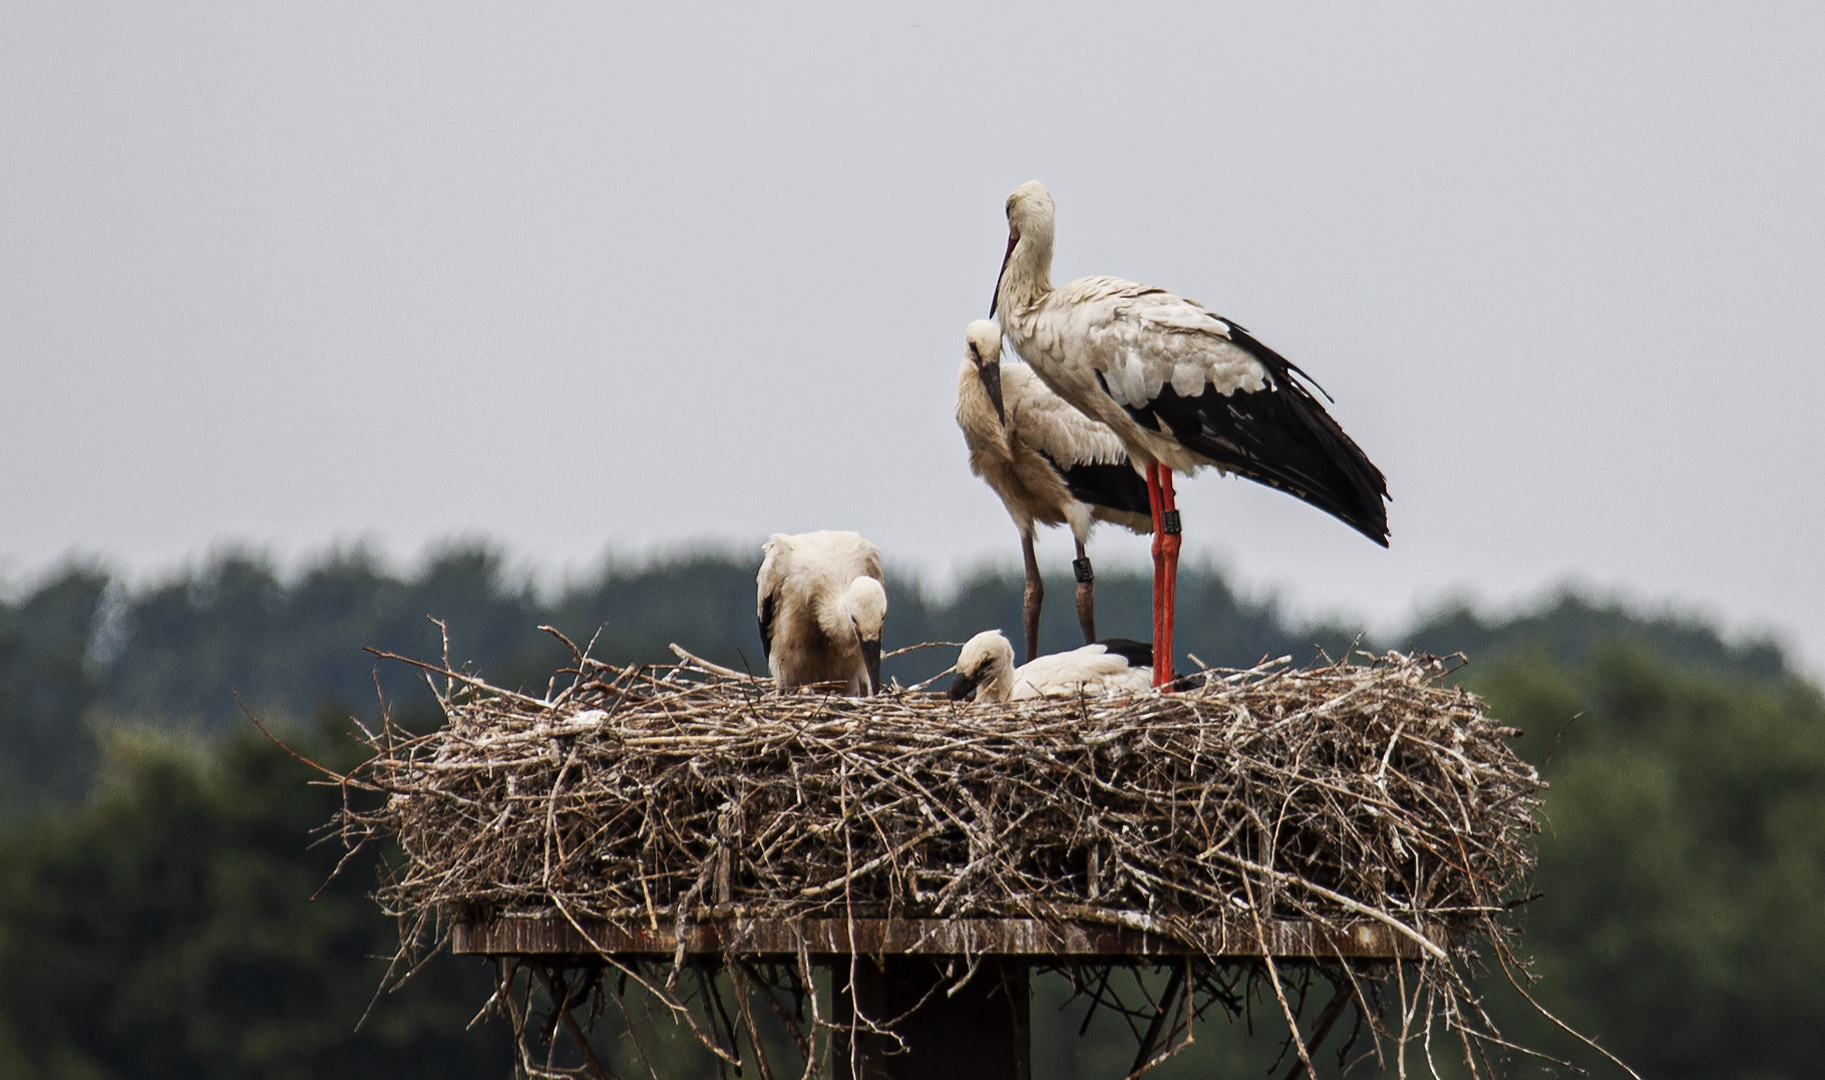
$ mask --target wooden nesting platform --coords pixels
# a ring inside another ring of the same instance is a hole
[[[347,843],[397,843],[378,899],[402,926],[401,960],[413,960],[445,925],[453,952],[498,958],[500,1007],[511,1015],[525,1075],[548,1075],[531,1055],[551,1053],[550,1016],[565,1024],[596,1076],[606,1076],[572,1012],[638,984],[726,1065],[739,1065],[741,1045],[758,1045],[749,1006],[777,990],[801,1002],[827,984],[834,1013],[794,1020],[806,1057],[821,1031],[840,1080],[1023,1080],[1029,1076],[1028,983],[1033,970],[1169,969],[1167,991],[1148,1006],[1135,1072],[1189,1038],[1194,1015],[1217,999],[1234,1009],[1235,979],[1263,979],[1296,1035],[1279,963],[1347,973],[1315,1026],[1321,1033],[1351,1005],[1379,1038],[1386,1034],[1359,981],[1401,994],[1400,1016],[1478,1017],[1467,973],[1471,935],[1508,963],[1509,911],[1527,897],[1542,780],[1507,744],[1514,735],[1449,679],[1451,661],[1395,654],[1301,670],[1280,659],[1243,671],[1203,670],[1184,692],[1126,698],[1075,696],[977,706],[903,688],[863,700],[774,691],[770,683],[684,657],[681,665],[612,667],[578,651],[542,698],[491,686],[467,671],[415,661],[439,688],[446,724],[422,735],[386,724],[364,734],[374,757],[334,783],[378,798],[348,799],[333,825]],[[733,1021],[710,970],[722,967],[744,1032]],[[785,981],[758,991],[757,961]],[[689,984],[673,965],[695,959]]]
[[[1182,927],[1201,943],[1121,922],[990,918],[760,918],[737,915],[686,922],[681,935],[675,925],[632,927],[545,913],[453,922],[452,952],[558,965],[586,965],[605,956],[621,961],[676,961],[680,955],[718,962],[728,957],[792,962],[802,958],[832,971],[837,1035],[832,1062],[837,1080],[1031,1080],[1030,972],[1054,964],[1164,964],[1218,961],[1424,961],[1426,951],[1419,941],[1371,919],[1332,927],[1316,920],[1237,921]],[[896,1040],[845,1026],[857,1016],[901,1016]],[[982,971],[961,993],[934,994],[952,979],[945,962],[958,959]],[[1136,1069],[1158,1052],[1159,1020],[1155,1019],[1137,1055]],[[1429,942],[1448,951],[1453,942],[1436,933]]]
[[[1313,920],[1270,920],[1258,932],[1251,921],[1197,926],[1201,938],[1216,944],[1207,948],[1137,926],[1102,923],[980,918],[932,919],[749,918],[735,917],[686,923],[683,944],[686,955],[798,956],[801,950],[815,957],[856,955],[999,956],[1042,959],[1160,960],[1188,956],[1243,960],[1268,956],[1286,960],[1419,960],[1425,955],[1419,943],[1389,927],[1369,919],[1333,929]],[[487,921],[457,921],[452,928],[452,949],[457,954],[524,957],[677,956],[679,941],[675,926],[623,928],[596,919],[573,922],[558,915],[505,917]],[[1433,943],[1449,950],[1450,942],[1438,934]]]

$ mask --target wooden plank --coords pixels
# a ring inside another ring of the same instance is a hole
[[[1026,919],[749,919],[734,917],[685,924],[684,951],[688,954],[796,955],[801,948],[815,956],[862,954],[967,955],[1134,958],[1204,955],[1205,950],[1165,935],[1131,927],[1082,922],[1059,923]],[[452,948],[458,954],[541,956],[673,956],[679,944],[673,927],[615,926],[600,921],[583,921],[581,928],[558,916],[510,916],[482,922],[459,921],[453,926]],[[1230,923],[1200,926],[1199,934],[1215,944],[1210,956],[1229,957],[1419,959],[1420,945],[1387,925],[1366,920],[1333,930],[1311,921],[1269,921],[1264,942],[1252,924]]]

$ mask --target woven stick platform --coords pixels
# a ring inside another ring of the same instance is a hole
[[[447,717],[439,730],[414,736],[388,723],[367,734],[374,758],[340,783],[385,794],[379,806],[352,800],[334,825],[350,844],[391,839],[400,852],[377,897],[401,922],[403,959],[434,943],[501,956],[608,965],[664,997],[688,956],[802,961],[799,992],[809,992],[811,955],[918,952],[1122,960],[1197,959],[1210,971],[1250,957],[1292,1019],[1276,959],[1335,963],[1364,1022],[1381,1032],[1386,971],[1361,962],[1415,962],[1400,978],[1398,1017],[1437,1013],[1463,1036],[1468,1057],[1496,1034],[1469,989],[1468,965],[1481,941],[1485,960],[1513,966],[1509,911],[1526,897],[1542,780],[1508,748],[1513,732],[1485,715],[1477,698],[1447,682],[1448,661],[1394,654],[1303,670],[1278,661],[1248,670],[1204,670],[1183,693],[1126,698],[1053,698],[988,707],[898,688],[869,700],[796,692],[689,657],[674,666],[612,667],[574,649],[575,660],[540,697],[500,689],[449,665],[421,663]]]

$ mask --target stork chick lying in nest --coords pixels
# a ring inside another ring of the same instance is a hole
[[[1016,668],[1012,646],[999,630],[979,632],[962,647],[956,666],[958,676],[947,692],[951,700],[960,700],[972,694],[976,703],[1001,703],[1013,700],[1083,693],[1094,696],[1148,693],[1152,685],[1152,644],[1119,638],[1106,639],[1070,651],[1040,657]]]

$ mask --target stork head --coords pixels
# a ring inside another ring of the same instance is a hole
[[[868,676],[870,694],[879,692],[881,685],[880,673],[883,625],[887,609],[887,599],[882,583],[872,577],[862,576],[854,579],[843,594],[842,602],[843,610],[847,612]]]
[[[1007,638],[999,630],[988,630],[975,635],[963,646],[956,664],[957,678],[949,688],[948,695],[951,700],[961,700],[973,694],[976,702],[1005,702],[1011,698],[1013,684],[1014,652]]]
[[[975,320],[966,329],[966,358],[972,365],[1001,423],[1005,426],[1006,420],[1001,383],[1000,368],[1001,329],[997,324],[988,320]]]
[[[1049,242],[1053,234],[1055,215],[1055,204],[1047,189],[1039,180],[1033,180],[1020,185],[1007,197],[1006,210],[1011,235],[1016,239],[1030,234],[1037,240]]]
[[[1001,285],[1018,244],[1025,237],[1034,251],[1044,251],[1044,262],[1049,265],[1054,233],[1055,207],[1049,192],[1039,181],[1033,180],[1019,186],[1009,196],[1006,203],[1006,212],[1009,228],[1008,243],[990,312],[992,317],[998,308]]]

